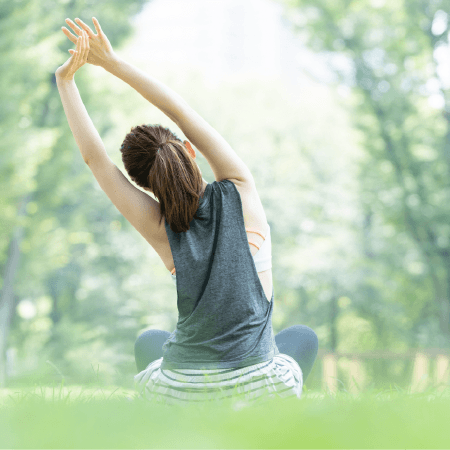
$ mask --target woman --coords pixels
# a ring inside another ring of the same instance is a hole
[[[154,248],[171,274],[177,289],[178,322],[175,331],[147,330],[135,342],[135,356],[138,373],[135,377],[136,387],[148,398],[170,404],[180,404],[217,399],[225,400],[238,395],[246,402],[271,397],[301,397],[303,384],[311,370],[318,351],[318,338],[312,329],[302,325],[294,325],[274,335],[272,324],[273,298],[270,229],[250,171],[225,140],[178,95],[165,85],[127,63],[115,54],[98,21],[92,18],[97,34],[79,19],[65,20],[79,38],[63,27],[63,32],[77,46],[70,59],[56,71],[57,84],[68,121],[83,157],[102,188],[117,208]],[[142,125],[134,127],[125,137],[121,149],[124,166],[132,180],[138,185],[155,195],[159,202],[132,185],[109,158],[98,134],[83,105],[74,81],[74,73],[87,62],[99,66],[126,82],[175,122],[189,140],[182,141],[170,130],[159,125]],[[204,155],[213,170],[216,182],[206,183],[195,160],[196,154],[189,141]]]

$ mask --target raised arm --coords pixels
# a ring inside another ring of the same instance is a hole
[[[246,165],[221,135],[187,104],[183,98],[167,86],[150,75],[119,57],[112,49],[97,20],[93,18],[98,35],[94,34],[86,24],[77,18],[76,23],[87,32],[91,42],[89,56],[94,58],[92,63],[99,65],[112,74],[124,81],[132,87],[151,103],[158,108],[177,124],[187,138],[206,158],[213,171],[217,182],[226,179],[243,182],[253,183],[252,174]],[[81,31],[72,21],[67,20],[67,24],[79,35]],[[73,43],[76,39],[69,31],[62,29]]]
[[[150,102],[157,107],[176,123],[190,142],[205,156],[214,173],[216,180],[230,179],[242,182],[249,182],[253,180],[250,170],[221,135],[196,112],[191,108],[183,98],[166,85],[132,65],[118,57],[105,67],[107,71],[126,82]]]
[[[178,117],[182,108],[184,101],[177,93],[164,84],[137,67],[127,62],[117,55],[108,63],[104,67],[107,71],[119,78],[128,84],[144,97],[148,101],[158,108],[173,121]]]

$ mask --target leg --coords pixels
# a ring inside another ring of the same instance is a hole
[[[162,357],[163,355],[162,347],[164,343],[169,337],[170,333],[166,331],[155,329],[144,331],[137,339],[134,348],[136,365],[139,373],[146,368],[151,362]]]
[[[299,365],[303,373],[303,383],[305,381],[311,371],[317,355],[318,349],[318,338],[315,332],[310,328],[304,325],[294,325],[281,331],[275,335],[275,340],[279,351],[292,357]]]

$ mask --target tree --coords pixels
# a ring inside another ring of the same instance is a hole
[[[448,345],[450,337],[450,221],[448,201],[450,165],[449,150],[450,139],[448,90],[433,56],[441,51],[448,52],[447,24],[446,20],[450,2],[416,0],[405,2],[396,2],[348,0],[328,1],[292,0],[281,2],[289,11],[286,17],[296,31],[301,32],[310,48],[316,52],[328,52],[330,65],[340,83],[351,86],[354,97],[353,117],[355,127],[362,132],[367,156],[365,163],[361,165],[361,205],[368,215],[381,222],[377,229],[371,228],[371,235],[384,232],[387,246],[375,253],[378,260],[390,261],[397,269],[392,275],[398,299],[414,322],[422,321],[422,326],[428,330],[428,336],[422,345]],[[415,244],[417,251],[409,250],[405,257],[406,239]],[[440,336],[435,337],[433,324],[437,320],[439,324]],[[428,100],[439,100],[439,107],[432,108]],[[348,70],[341,68],[342,57],[346,58]],[[395,230],[394,234],[385,235],[390,228]]]
[[[59,173],[70,170],[68,156],[73,150],[73,139],[59,101],[54,76],[56,69],[68,56],[67,39],[60,30],[65,17],[92,17],[95,13],[113,46],[124,40],[131,33],[131,26],[127,21],[129,16],[138,12],[145,2],[137,0],[124,4],[118,1],[109,2],[101,8],[97,3],[94,11],[82,2],[73,1],[68,4],[31,0],[3,4],[0,19],[2,31],[2,41],[0,48],[3,64],[9,69],[1,71],[0,88],[2,100],[2,112],[0,116],[0,127],[2,138],[0,145],[1,168],[0,187],[0,203],[2,211],[2,226],[0,230],[0,267],[2,275],[2,292],[0,298],[0,322],[1,326],[0,353],[0,386],[4,381],[4,358],[14,307],[16,273],[20,268],[20,254],[24,243],[22,236],[28,237],[40,223],[32,219],[43,220],[54,213],[51,203],[39,215],[33,215],[37,210],[36,200],[44,191],[55,192],[61,185],[37,185],[38,172],[43,165],[52,165],[52,171]],[[18,203],[22,204],[20,208],[14,207]]]

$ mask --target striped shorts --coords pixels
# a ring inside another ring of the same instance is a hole
[[[140,398],[145,398],[153,402],[168,405],[178,405],[197,404],[214,401],[230,401],[239,400],[246,404],[251,404],[277,397],[282,398],[294,397],[301,398],[303,383],[303,376],[301,368],[293,358],[285,354],[280,353],[268,361],[237,369],[209,369],[205,370],[191,369],[160,369],[163,358],[153,361],[142,371],[134,376],[135,388],[140,394]]]

